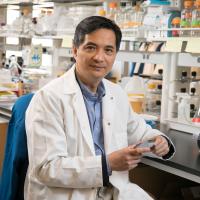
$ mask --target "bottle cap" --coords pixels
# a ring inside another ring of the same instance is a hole
[[[185,1],[184,3],[184,7],[187,8],[191,8],[193,5],[193,1]]]
[[[197,7],[200,6],[200,0],[196,0],[195,3],[196,8]]]
[[[104,9],[100,9],[98,12],[99,15],[101,16],[105,16],[106,14],[105,10]]]
[[[148,83],[147,87],[149,88],[147,89],[155,89],[156,88],[156,84],[154,83]]]
[[[187,73],[188,72],[184,71],[181,73],[182,77],[187,77]]]
[[[156,105],[159,105],[157,106],[161,105],[161,101],[160,100],[156,100]]]
[[[186,93],[186,88],[181,88],[180,91],[182,93]]]
[[[192,94],[195,94],[196,90],[196,88],[191,88],[191,90],[190,90]]]
[[[194,110],[195,109],[195,105],[194,104],[190,104],[190,110]]]
[[[196,71],[192,71],[191,74],[192,77],[196,77],[197,73]]]
[[[117,3],[115,2],[110,2],[109,4],[109,8],[117,8]]]
[[[180,17],[176,17],[172,20],[172,24],[175,25],[176,25],[180,24],[180,20],[181,22]]]
[[[158,74],[162,75],[163,73],[163,69],[159,69],[158,72]]]
[[[161,90],[162,89],[162,85],[160,83],[158,86],[157,84],[157,89]]]

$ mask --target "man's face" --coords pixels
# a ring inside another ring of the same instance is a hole
[[[100,81],[104,76],[108,74],[112,68],[116,55],[116,40],[115,33],[111,30],[102,28],[97,30],[96,31],[89,34],[85,35],[85,39],[83,43],[77,48],[73,46],[73,54],[76,61],[76,70],[79,77],[84,83],[91,83]]]

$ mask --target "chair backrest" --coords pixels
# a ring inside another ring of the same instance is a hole
[[[0,200],[24,200],[24,183],[28,166],[28,157],[27,142],[25,126],[25,113],[28,106],[32,98],[33,94],[28,94],[19,98],[15,103],[12,110],[12,115],[8,127],[6,144],[5,149],[5,153],[2,174],[0,181]]]

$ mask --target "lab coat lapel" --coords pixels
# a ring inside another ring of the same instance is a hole
[[[106,89],[106,94],[104,98],[103,99],[102,113],[103,115],[103,122],[104,140],[104,144],[106,152],[108,153],[112,151],[112,143],[113,125],[114,112],[115,106],[115,100],[114,96],[110,93],[108,89],[105,87],[107,90]]]
[[[81,131],[92,154],[95,155],[95,153],[93,141],[92,135],[89,123],[87,112],[83,97],[81,91],[78,91],[75,95],[73,99],[73,104],[76,114],[77,117],[80,125]]]

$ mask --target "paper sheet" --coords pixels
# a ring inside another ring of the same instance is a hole
[[[186,51],[185,49],[186,52],[195,53],[200,53],[200,38],[190,38],[189,40],[188,38],[187,46],[186,47]]]

